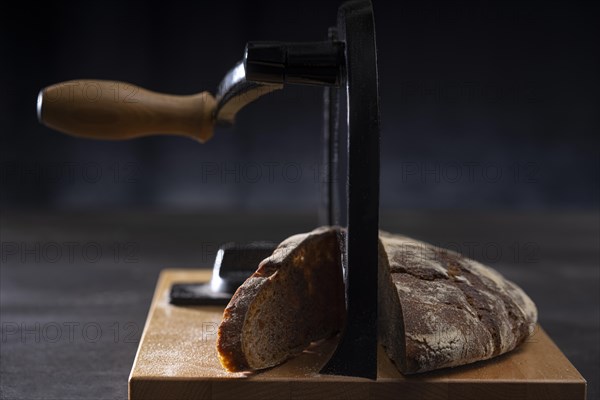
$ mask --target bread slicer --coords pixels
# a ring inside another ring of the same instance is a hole
[[[189,96],[178,96],[155,93],[126,83],[91,80],[70,81],[44,88],[38,96],[37,109],[39,120],[50,127],[73,135],[98,139],[127,139],[155,134],[183,135],[205,143],[212,135],[214,124],[233,123],[237,112],[251,102],[288,84],[318,85],[324,87],[324,120],[323,131],[324,149],[323,192],[320,219],[321,224],[346,226],[347,230],[342,263],[346,288],[347,322],[335,352],[320,373],[376,379],[377,375],[377,278],[379,199],[379,108],[374,17],[370,0],[359,0],[345,3],[339,8],[336,26],[329,29],[326,40],[306,43],[248,42],[243,59],[223,78],[215,99],[207,92]],[[171,302],[177,304],[225,304],[235,289],[257,266],[256,260],[272,251],[274,245],[262,243],[246,246],[227,245],[219,250],[210,285],[175,284],[171,291]],[[120,88],[128,88],[122,99]]]

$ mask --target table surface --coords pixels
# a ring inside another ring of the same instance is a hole
[[[294,233],[310,230],[318,224],[313,214],[258,213],[248,214],[189,214],[142,211],[135,212],[71,213],[13,212],[3,210],[0,216],[0,237],[2,244],[0,279],[0,316],[2,327],[0,346],[0,399],[126,399],[128,378],[159,272],[164,268],[191,268],[210,267],[219,245],[227,241],[280,240]],[[381,229],[410,236],[459,251],[492,266],[525,289],[537,304],[544,329],[588,381],[588,399],[599,398],[600,364],[600,217],[598,213],[541,213],[406,211],[381,214]]]

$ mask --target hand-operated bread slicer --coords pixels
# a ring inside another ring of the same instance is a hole
[[[38,96],[37,109],[39,120],[50,127],[73,135],[99,139],[127,139],[155,134],[171,134],[187,136],[205,142],[212,136],[214,124],[233,124],[237,112],[251,102],[288,84],[316,85],[324,87],[324,151],[323,202],[320,217],[322,225],[341,225],[347,228],[342,264],[346,288],[347,319],[345,329],[335,352],[320,373],[361,377],[374,379],[377,375],[377,279],[379,198],[379,120],[378,83],[374,21],[372,6],[369,0],[345,2],[339,9],[337,25],[329,29],[325,40],[317,42],[292,43],[272,42],[251,42],[247,44],[243,59],[222,80],[215,98],[207,92],[186,96],[159,94],[126,83],[90,80],[70,81],[44,88]],[[171,290],[171,303],[178,304],[226,304],[235,288],[256,268],[259,260],[270,254],[274,246],[268,243],[254,243],[243,246],[228,244],[219,250],[210,285],[176,283]],[[128,88],[122,97],[121,88]]]
[[[190,137],[203,143],[212,137],[214,125],[233,123],[237,112],[252,101],[291,84],[322,86],[324,95],[322,203],[319,216],[321,225],[338,225],[346,228],[341,255],[341,267],[345,285],[347,315],[344,329],[339,336],[315,344],[293,359],[259,373],[227,372],[218,361],[216,327],[223,319],[223,305],[228,303],[234,291],[274,249],[274,243],[256,241],[248,244],[226,243],[219,248],[210,279],[208,271],[166,269],[161,274],[129,380],[130,400],[151,399],[311,398],[384,399],[478,399],[482,398],[573,399],[585,398],[585,381],[542,330],[517,352],[472,365],[424,373],[416,377],[402,375],[378,342],[377,327],[386,317],[378,319],[379,121],[378,82],[373,11],[370,0],[345,2],[339,9],[336,27],[330,27],[323,41],[298,43],[268,42],[249,42],[242,60],[223,79],[214,98],[209,92],[186,96],[158,94],[126,83],[85,80],[67,82],[44,88],[38,97],[37,111],[40,121],[51,127],[73,135],[101,139],[126,139],[155,134],[172,134]],[[430,353],[431,347],[425,339],[425,351]]]

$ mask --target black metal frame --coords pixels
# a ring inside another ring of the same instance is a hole
[[[378,257],[380,139],[378,81],[373,10],[370,1],[356,1],[343,4],[339,9],[337,30],[330,29],[330,38],[344,43],[343,86],[346,90],[347,118],[347,166],[345,221],[340,216],[344,211],[344,205],[336,190],[339,156],[336,146],[339,141],[339,121],[340,103],[336,99],[340,94],[336,88],[325,88],[324,139],[327,144],[326,156],[327,174],[326,190],[328,223],[347,223],[345,254],[343,262],[346,286],[347,316],[346,327],[334,355],[321,372],[329,374],[359,376],[373,379],[377,378],[377,279]]]

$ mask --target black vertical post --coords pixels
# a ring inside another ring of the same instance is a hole
[[[378,83],[374,25],[371,1],[355,1],[346,3],[340,8],[338,18],[338,39],[345,44],[345,82],[347,98],[347,120],[348,130],[347,153],[347,236],[345,253],[346,299],[348,312],[346,326],[335,353],[327,365],[323,368],[322,373],[364,377],[373,379],[377,378],[377,282],[379,202],[379,124]]]

